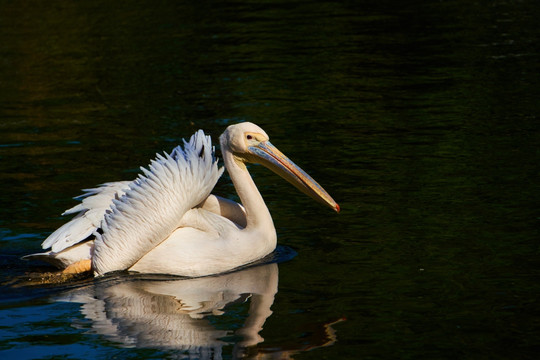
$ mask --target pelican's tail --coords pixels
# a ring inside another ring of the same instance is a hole
[[[39,253],[30,254],[22,257],[25,260],[39,260],[50,264],[60,269],[64,269],[71,265],[81,261],[82,260],[87,260],[91,259],[94,241],[90,240],[88,241],[80,242],[58,252],[50,251]]]
[[[102,233],[94,233],[96,237],[92,265],[96,275],[101,275],[111,271],[128,269],[147,253],[168,237],[178,226],[184,214],[207,198],[224,170],[218,167],[210,137],[200,130],[191,137],[189,142],[184,141],[183,147],[178,146],[170,154],[158,155],[147,168],[141,168],[143,173],[135,180],[128,184],[128,188],[123,196],[112,200],[112,204],[101,223]]]

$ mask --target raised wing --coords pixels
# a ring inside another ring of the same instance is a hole
[[[178,146],[170,154],[158,155],[150,164],[148,169],[142,168],[143,174],[129,184],[124,195],[112,201],[112,205],[101,224],[103,234],[95,233],[96,237],[92,265],[96,275],[101,275],[111,271],[127,269],[168,237],[179,225],[183,216],[187,211],[203,202],[208,196],[223,172],[223,168],[218,168],[210,138],[199,129],[183,147]]]
[[[52,252],[57,253],[86,239],[95,232],[99,228],[107,210],[112,206],[113,199],[121,197],[129,187],[129,181],[105,183],[96,188],[82,190],[86,193],[75,199],[83,199],[81,203],[72,208],[65,211],[62,215],[78,213],[73,219],[62,226],[52,233],[42,244],[43,249],[51,248]]]

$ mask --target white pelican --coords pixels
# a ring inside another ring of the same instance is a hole
[[[200,130],[181,146],[176,147],[170,154],[158,155],[136,180],[108,183],[94,189],[87,189],[80,204],[68,210],[64,214],[79,213],[74,218],[51,234],[41,245],[48,252],[28,255],[24,259],[41,259],[69,272],[93,271],[95,277],[117,270],[127,270],[145,273],[157,273],[196,277],[222,273],[260,259],[275,249],[277,238],[272,218],[246,167],[246,163],[260,163],[283,177],[304,193],[339,212],[340,207],[320,185],[270,143],[268,135],[257,125],[247,122],[229,126],[220,137],[221,150],[225,165],[242,204],[210,194],[223,171],[217,164],[210,138]]]

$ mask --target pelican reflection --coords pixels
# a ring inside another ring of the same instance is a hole
[[[220,359],[223,346],[233,344],[224,338],[236,338],[234,343],[243,348],[255,345],[263,340],[259,334],[265,321],[273,313],[270,309],[278,288],[278,267],[276,262],[222,275],[191,279],[177,279],[135,278],[126,282],[125,278],[100,281],[87,288],[72,290],[56,300],[81,303],[81,312],[92,322],[91,331],[104,336],[127,347],[145,347],[182,350],[194,358],[205,358]],[[248,317],[243,320],[244,325],[235,331],[225,330],[226,326],[216,326],[216,316],[223,315],[226,307],[235,303],[249,301]]]
[[[101,335],[123,347],[160,349],[173,352],[183,359],[222,359],[223,348],[227,346],[227,353],[232,351],[232,358],[290,359],[297,353],[333,345],[337,339],[333,325],[345,319],[339,319],[313,324],[303,324],[305,334],[300,338],[292,337],[283,343],[266,343],[259,333],[268,318],[272,314],[271,307],[278,289],[278,263],[267,263],[223,275],[197,278],[183,278],[149,275],[105,277],[95,281],[91,285],[66,292],[54,300],[81,303],[81,313],[90,321],[90,332]],[[83,323],[82,328],[89,327]]]

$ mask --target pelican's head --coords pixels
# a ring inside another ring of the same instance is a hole
[[[336,212],[340,212],[340,207],[332,198],[318,183],[274,146],[269,142],[269,138],[265,131],[255,124],[249,122],[245,122],[229,126],[221,136],[220,140],[222,151],[226,149],[231,151],[236,161],[240,163],[248,162],[261,164],[278,174],[297,188],[309,196],[318,201],[333,208]]]

